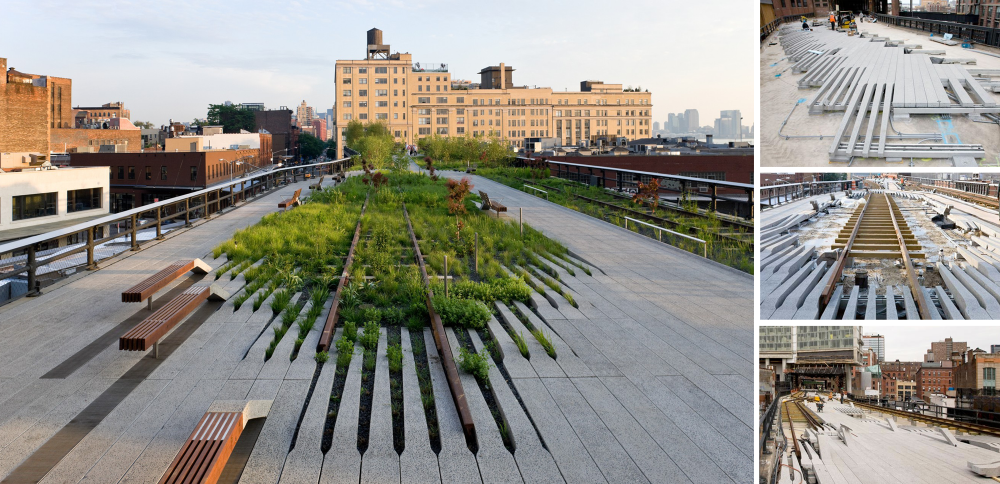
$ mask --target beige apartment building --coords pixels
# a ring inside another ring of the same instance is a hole
[[[498,136],[517,148],[523,147],[529,138],[555,138],[562,146],[575,146],[582,143],[595,144],[599,138],[611,142],[618,138],[635,139],[649,136],[651,127],[651,94],[647,92],[625,92],[620,84],[605,84],[600,81],[582,81],[580,91],[554,91],[550,88],[531,88],[513,85],[513,68],[504,64],[487,67],[480,71],[481,83],[469,83],[469,89],[452,89],[453,79],[446,64],[413,62],[412,55],[407,53],[390,54],[389,45],[382,43],[382,32],[374,28],[368,32],[367,56],[360,60],[337,60],[336,65],[336,93],[334,133],[339,133],[338,157],[342,157],[345,127],[351,120],[385,123],[398,142],[415,145],[418,139],[435,134],[446,136]]]

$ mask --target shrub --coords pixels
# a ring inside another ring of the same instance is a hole
[[[380,335],[379,324],[373,321],[370,321],[365,324],[362,336],[361,337],[361,345],[367,350],[373,350],[377,347]]]
[[[321,286],[313,290],[311,294],[311,298],[313,305],[313,307],[317,307],[321,308],[329,297],[330,291],[327,286]]]
[[[352,342],[352,344],[357,341],[357,324],[353,321],[345,321],[344,324],[343,338],[346,338]]]
[[[421,317],[414,315],[408,318],[406,325],[409,330],[414,331],[418,331],[424,328],[426,324],[426,317]]]
[[[345,336],[337,341],[336,346],[338,352],[337,363],[338,367],[344,367],[348,366],[353,355],[354,346],[354,342]]]
[[[489,378],[490,358],[487,350],[482,350],[479,354],[468,351],[465,347],[460,347],[458,362],[460,368],[467,373],[471,374],[479,380],[483,382],[488,382]]]
[[[319,352],[315,354],[315,360],[319,363],[324,363],[328,361],[329,357],[329,356],[328,352],[323,351],[325,352]]]
[[[397,372],[402,370],[402,361],[403,357],[402,348],[400,342],[387,346],[387,359],[388,357],[390,371]]]
[[[481,301],[440,296],[434,296],[433,303],[435,309],[441,318],[444,325],[470,328],[475,329],[483,329],[492,314],[488,306]]]
[[[474,186],[472,185],[467,177],[463,177],[460,181],[457,182],[451,178],[446,181],[446,187],[448,190],[448,208],[449,214],[456,215],[461,214],[465,214],[466,210],[464,200]]]

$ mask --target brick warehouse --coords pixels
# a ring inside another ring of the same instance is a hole
[[[0,133],[4,133],[0,140],[0,152],[25,152],[48,153],[50,130],[54,128],[71,128],[73,124],[71,102],[70,104],[72,84],[71,79],[25,74],[7,67],[7,58],[0,58],[0,109]]]
[[[110,166],[111,212],[117,212],[152,203],[157,199],[162,200],[182,195],[228,180],[252,169],[247,165],[234,166],[233,161],[246,160],[258,164],[259,149],[227,150],[184,152],[110,153],[73,153],[71,162],[73,166]]]

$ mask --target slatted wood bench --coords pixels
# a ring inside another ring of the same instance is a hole
[[[194,311],[202,302],[211,297],[215,300],[228,300],[228,294],[217,285],[210,285],[198,284],[189,288],[157,310],[119,338],[119,349],[125,351],[145,351],[152,347],[154,348],[154,358],[158,357],[158,341],[182,320]]]
[[[481,208],[483,210],[489,210],[491,209],[497,212],[497,216],[499,219],[499,212],[507,212],[507,207],[503,205],[498,201],[490,199],[490,197],[484,192],[480,190],[478,192],[483,202]]]
[[[217,483],[249,419],[266,417],[272,404],[271,400],[255,400],[250,402],[236,401],[217,401],[209,409],[194,429],[160,480],[158,484]]]
[[[296,190],[291,198],[281,201],[278,205],[279,208],[284,209],[300,204],[299,197],[301,193],[301,188]]]
[[[141,302],[148,299],[148,308],[152,311],[152,296],[178,278],[190,271],[200,274],[206,274],[211,271],[211,266],[199,259],[179,260],[170,265],[127,290],[122,292],[122,302]]]
[[[317,181],[315,184],[308,186],[312,190],[317,190],[322,189],[322,182],[324,181],[325,175],[322,175]]]

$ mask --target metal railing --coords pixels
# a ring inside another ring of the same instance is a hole
[[[524,188],[533,190],[537,192],[544,193],[545,195],[546,200],[548,200],[548,192],[546,191],[530,185],[524,184],[523,186]]]
[[[754,216],[754,184],[742,183],[652,172],[620,168],[572,163],[542,158],[538,159],[519,157],[516,158],[532,164],[544,164],[554,176],[577,181],[585,180],[588,185],[608,188],[609,182],[619,188],[633,189],[638,187],[637,179],[652,178],[660,180],[659,192],[676,193],[683,197],[692,196],[708,197],[710,204],[710,211],[718,213],[718,200],[734,203],[737,217],[752,220]],[[746,193],[746,201],[718,194],[720,188],[725,190],[740,191]]]
[[[951,34],[957,38],[971,41],[978,44],[1000,47],[1000,29],[960,23],[911,17],[895,16],[883,14],[874,14],[878,21],[890,25],[928,32],[936,35]]]
[[[766,456],[773,455],[773,463],[769,472],[765,472],[765,466],[760,464],[760,470],[759,480],[761,484],[771,484],[776,483],[783,454],[787,446],[787,440],[784,434],[780,402],[780,397],[772,401],[759,423],[759,440],[758,455],[763,465]],[[770,441],[774,441],[774,450],[769,452],[768,445]],[[777,429],[773,428],[776,419],[778,423]]]
[[[81,223],[69,227],[6,243],[0,245],[0,254],[9,256],[0,260],[0,282],[10,279],[27,282],[27,296],[39,295],[41,282],[37,280],[38,268],[86,252],[86,261],[72,267],[84,266],[89,271],[97,268],[98,255],[95,250],[96,246],[128,236],[129,250],[139,250],[143,242],[139,240],[138,231],[155,228],[155,241],[163,238],[163,226],[169,222],[184,220],[184,227],[189,227],[193,219],[203,218],[207,221],[215,213],[268,192],[308,174],[342,172],[353,163],[351,157],[342,159],[275,169],[256,175],[238,178],[187,194]],[[38,258],[39,246],[53,242],[58,246],[61,239],[86,232],[86,242],[74,248],[43,255],[43,260]],[[110,225],[125,222],[126,230],[113,233],[109,229]],[[114,257],[115,253],[102,258]]]
[[[797,22],[803,15],[790,15],[776,18],[770,22],[760,27],[760,42],[762,42],[783,23],[790,22]]]
[[[707,258],[707,241],[683,234],[651,224],[628,217],[622,217],[625,221],[625,228],[628,229],[628,222],[630,221],[636,224],[640,224],[657,230],[657,240],[662,242],[661,236],[662,232],[667,232],[673,235],[682,237],[703,244],[703,257]]]

